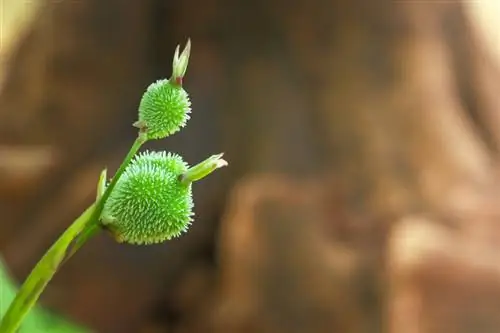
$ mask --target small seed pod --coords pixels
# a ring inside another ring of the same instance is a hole
[[[193,212],[193,205],[191,183],[184,183],[180,181],[180,176],[188,170],[188,166],[179,155],[162,152],[147,152],[138,154],[125,170],[105,204],[101,218],[103,224],[115,237],[117,241],[135,244],[147,244],[158,243],[178,236],[183,232],[187,230],[192,220]]]
[[[185,126],[190,117],[191,108],[191,103],[188,94],[182,87],[183,79],[188,65],[191,46],[189,39],[187,45],[179,56],[179,45],[175,52],[172,65],[172,75],[170,79],[164,79],[156,81],[148,87],[140,102],[138,120],[134,125],[140,129],[145,134],[147,139],[161,139],[173,134]]]
[[[135,125],[145,132],[148,139],[161,139],[173,134],[185,126],[190,117],[191,105],[187,92],[180,86],[167,79],[163,79],[155,82],[148,87],[141,100],[139,107],[139,119]]]

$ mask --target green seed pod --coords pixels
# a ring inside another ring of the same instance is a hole
[[[173,134],[185,126],[190,117],[191,107],[191,103],[188,94],[182,87],[183,79],[188,66],[191,44],[188,39],[186,46],[179,56],[179,46],[177,46],[174,56],[172,66],[172,75],[170,79],[164,79],[156,81],[148,87],[140,102],[138,121],[133,125],[140,129],[145,134],[147,139],[161,139]]]
[[[191,183],[187,184],[180,181],[180,176],[188,170],[188,166],[179,155],[162,152],[146,152],[138,154],[126,169],[117,183],[110,196],[106,202],[101,216],[103,225],[113,234],[118,241],[135,244],[147,244],[158,243],[178,236],[183,232],[187,230],[192,220],[193,210]]]
[[[185,126],[190,117],[191,105],[188,94],[181,86],[174,83],[167,79],[163,79],[155,82],[148,87],[141,100],[139,107],[139,120],[135,125],[140,128],[145,132],[148,139],[161,139],[173,134]]]

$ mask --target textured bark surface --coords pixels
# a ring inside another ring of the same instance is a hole
[[[500,145],[499,60],[477,23],[478,15],[458,1],[270,1],[129,1],[66,0],[45,2],[12,55],[0,97],[0,208],[3,222],[0,226],[0,251],[20,280],[67,224],[92,200],[99,171],[106,165],[113,171],[134,139],[133,123],[140,94],[151,81],[169,75],[174,46],[190,36],[194,43],[186,84],[193,98],[193,118],[183,132],[147,147],[181,152],[191,163],[223,150],[231,166],[195,187],[197,221],[187,236],[160,246],[136,247],[118,245],[105,235],[98,236],[65,266],[43,297],[44,303],[102,332],[447,332],[500,332],[500,269],[498,257],[498,184],[497,161]]]

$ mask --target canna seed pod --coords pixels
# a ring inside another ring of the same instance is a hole
[[[117,241],[134,244],[148,244],[159,243],[178,236],[187,231],[192,221],[193,214],[192,183],[205,177],[217,169],[227,165],[226,161],[222,159],[223,154],[214,155],[190,168],[179,155],[162,152],[144,152],[135,156],[122,175],[105,203],[101,217],[101,221],[104,227],[114,235]]]
[[[187,184],[180,181],[180,176],[188,170],[188,165],[176,154],[161,152],[145,152],[137,155],[123,173],[105,204],[101,218],[104,227],[110,231],[119,242],[135,244],[150,244],[162,242],[178,236],[187,230],[192,220],[193,212],[193,205],[191,183]]]
[[[180,86],[173,83],[167,79],[163,79],[155,82],[148,87],[140,102],[139,109],[139,120],[134,124],[145,132],[148,139],[161,139],[166,137],[175,133],[185,126],[190,117],[191,107],[191,103],[187,92]]]
[[[179,45],[174,53],[172,75],[170,79],[161,79],[151,84],[143,95],[139,104],[138,121],[133,124],[146,134],[146,139],[161,139],[166,137],[175,133],[185,126],[190,117],[191,107],[191,103],[188,94],[182,86],[183,78],[185,74],[188,64],[191,46],[189,39],[183,52],[179,55]]]

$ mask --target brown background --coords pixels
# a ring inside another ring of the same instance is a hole
[[[174,46],[192,38],[193,51],[185,85],[193,100],[193,116],[186,130],[166,140],[148,144],[148,148],[177,151],[191,163],[223,150],[230,166],[195,186],[196,221],[187,236],[158,246],[136,247],[116,244],[104,234],[95,238],[63,268],[43,297],[43,303],[100,332],[435,332],[500,332],[500,261],[498,257],[498,189],[497,161],[500,145],[499,65],[490,43],[478,28],[478,20],[465,1],[319,1],[222,1],[172,1],[64,0],[39,2],[40,8],[28,22],[25,34],[19,33],[5,69],[0,101],[0,248],[16,278],[23,279],[44,251],[76,215],[91,202],[98,173],[105,165],[114,171],[134,138],[133,123],[141,94],[151,81],[170,75]]]

